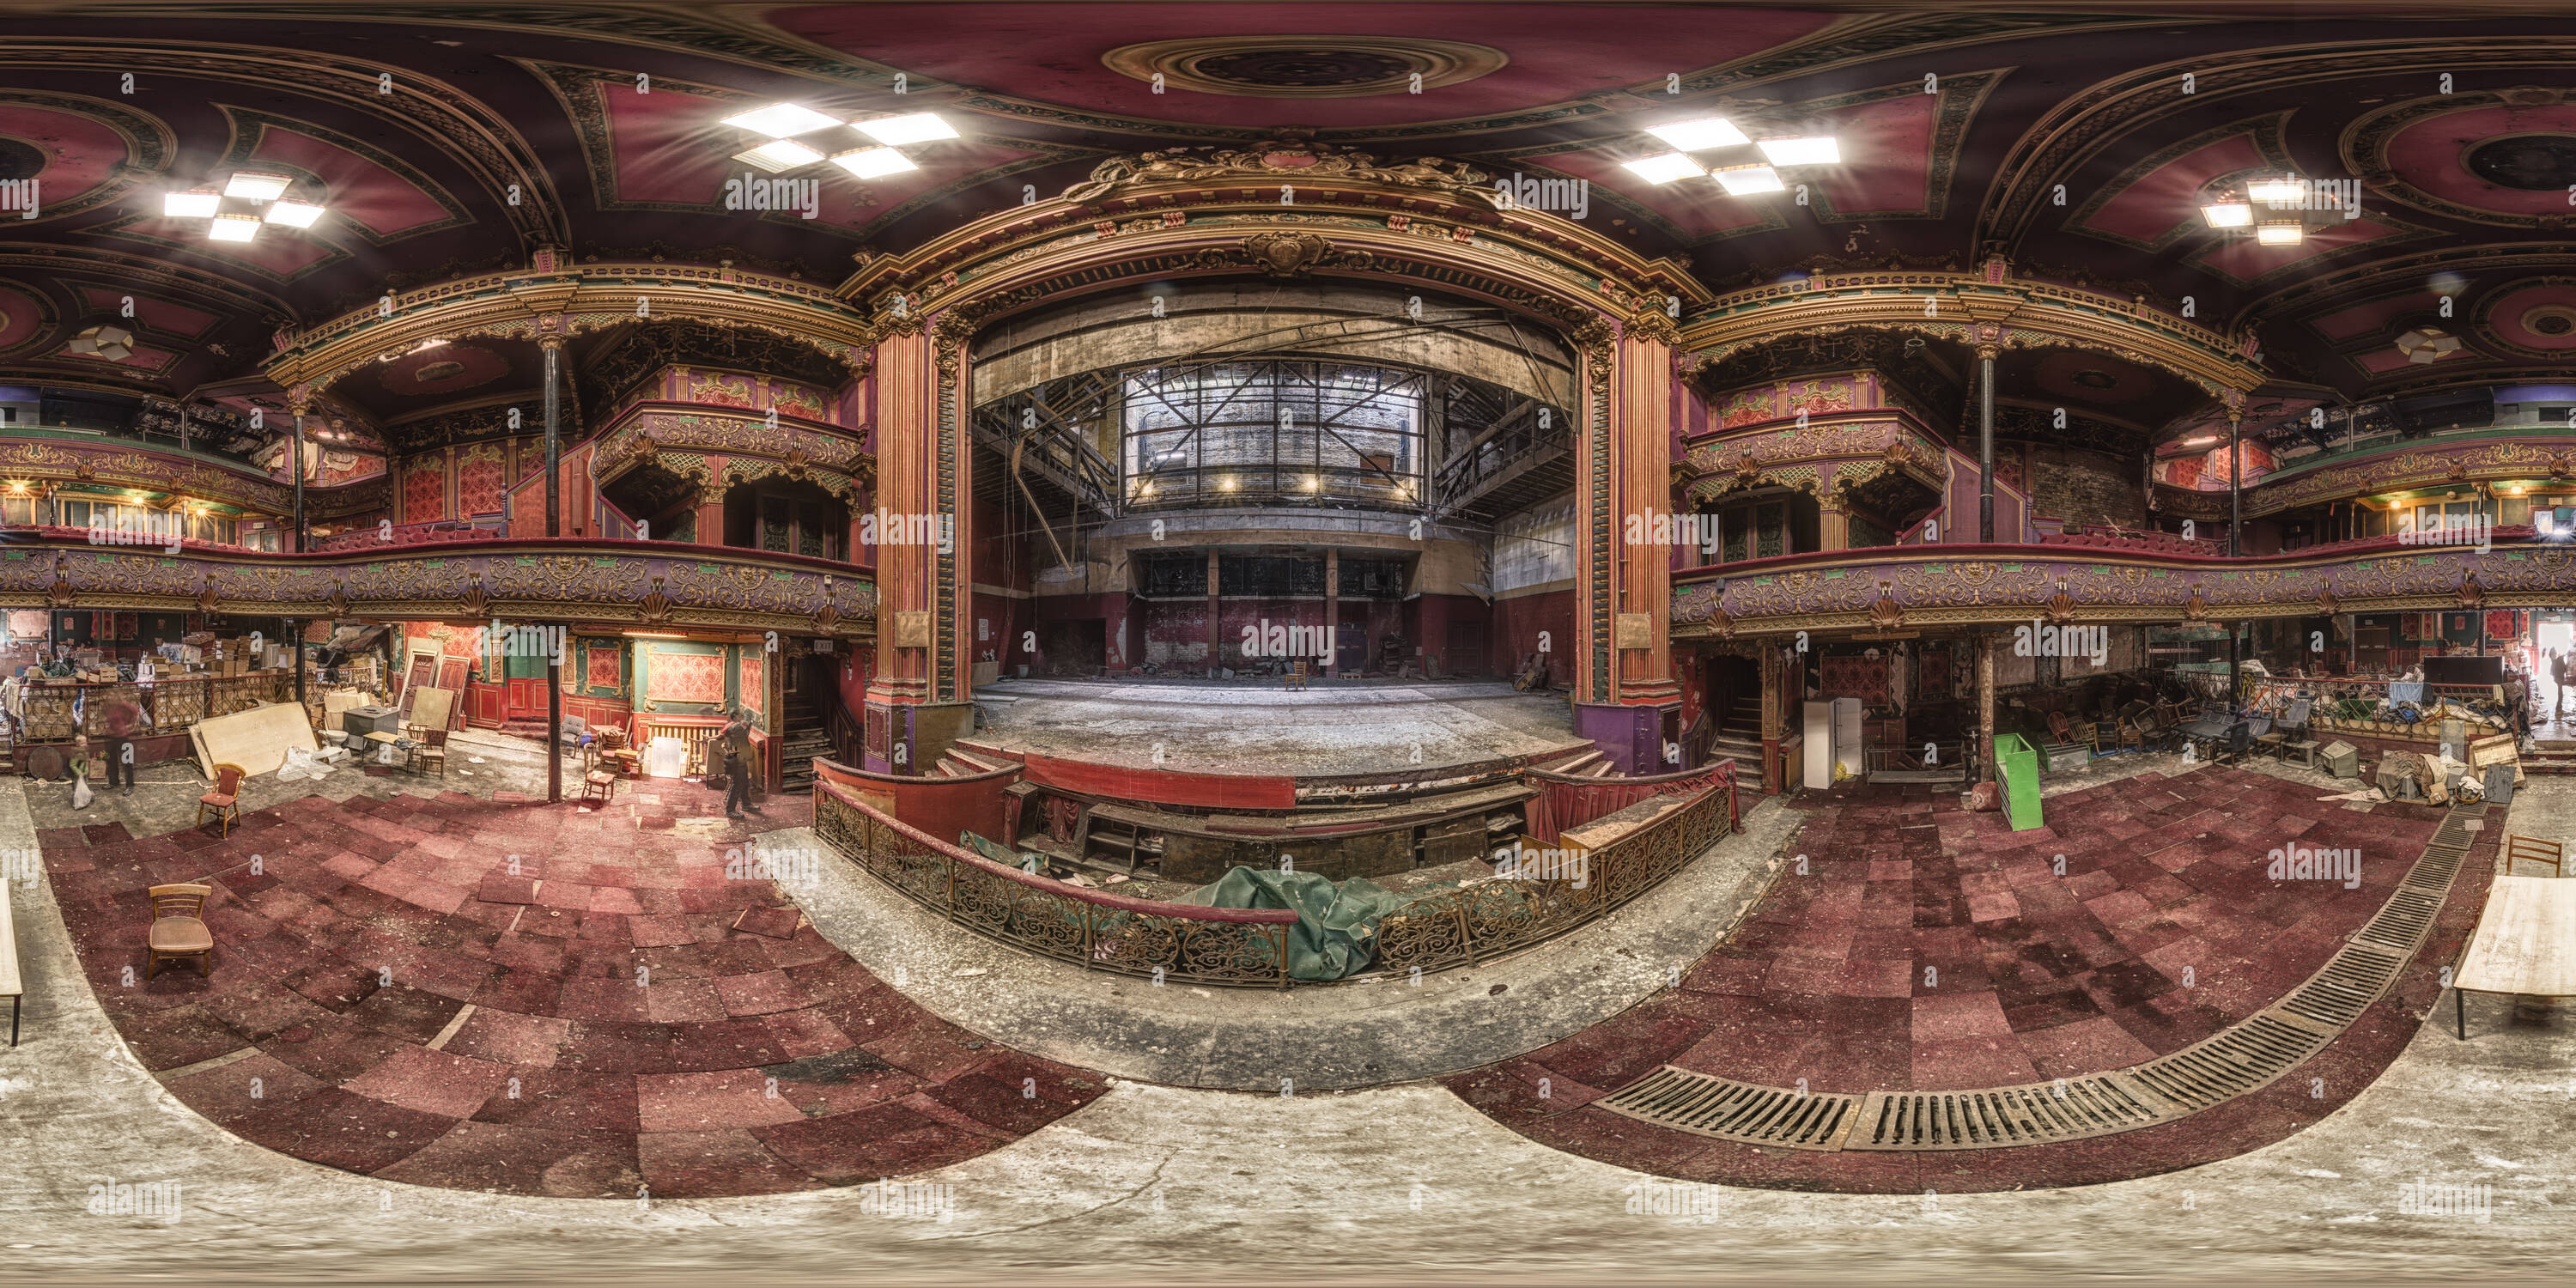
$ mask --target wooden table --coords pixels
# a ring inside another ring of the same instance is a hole
[[[24,991],[9,895],[10,880],[6,872],[0,872],[0,996],[7,996],[12,1002],[11,1048],[18,1045],[19,1031],[19,1016]]]
[[[2576,997],[2576,879],[2505,876],[2495,877],[2483,914],[2453,973],[2457,1039],[2465,1040],[2465,994],[2469,992],[2546,997]]]

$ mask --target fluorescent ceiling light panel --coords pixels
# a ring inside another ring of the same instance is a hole
[[[1746,165],[1716,169],[1710,173],[1731,196],[1742,196],[1784,191],[1786,187],[1775,170],[1769,165]]]
[[[265,215],[265,222],[274,223],[296,228],[310,228],[325,211],[323,206],[293,201],[279,201],[270,205]]]
[[[811,132],[839,124],[835,118],[794,103],[780,103],[723,118],[723,124],[754,131],[778,139]]]
[[[1684,152],[1743,145],[1750,141],[1738,128],[1725,118],[1711,117],[1648,128],[1648,132],[1680,151]]]
[[[792,139],[780,138],[736,155],[736,159],[772,172],[781,172],[801,167],[823,159],[825,153]]]
[[[851,122],[851,127],[883,145],[900,145],[957,138],[957,132],[937,113],[923,112],[901,116]]]
[[[211,217],[219,211],[221,196],[214,192],[213,191],[169,192],[165,194],[165,217]]]
[[[2253,218],[2252,208],[2247,202],[2235,200],[2223,200],[2203,205],[2202,212],[2208,225],[2213,228],[2234,228],[2250,226]]]
[[[1653,183],[1662,184],[1700,175],[1704,172],[1698,163],[1682,153],[1675,152],[1622,163],[1627,169]]]
[[[209,234],[212,239],[220,241],[249,242],[255,239],[262,222],[254,216],[235,214],[220,214],[213,217]]]
[[[830,160],[859,178],[872,178],[919,168],[907,157],[891,146],[855,150],[834,154]]]
[[[1840,163],[1838,140],[1832,136],[1761,139],[1757,145],[1768,160],[1776,166],[1828,165]]]
[[[283,194],[291,184],[291,179],[285,176],[253,172],[238,172],[231,176],[224,190],[223,196],[258,201],[272,200]]]
[[[2301,244],[2304,234],[2303,226],[2295,221],[2277,221],[2260,224],[2256,229],[2257,244],[2275,246]]]
[[[2299,201],[2305,196],[2307,187],[2305,180],[2294,176],[2286,176],[2281,178],[2256,180],[2248,185],[2248,194],[2251,199],[2269,203],[2287,203]]]

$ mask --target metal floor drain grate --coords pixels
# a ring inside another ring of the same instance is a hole
[[[1665,1066],[1594,1104],[1624,1116],[1695,1134],[1744,1143],[1814,1150],[1838,1150],[1858,1108],[1860,1097],[1844,1094],[1814,1094],[1737,1082],[1719,1077]]]
[[[2076,1139],[2136,1129],[2170,1117],[2171,1111],[2121,1074],[2105,1074],[2038,1084],[1975,1091],[1871,1093],[1863,1106],[1859,1123],[1846,1147],[1855,1150],[1943,1150],[1996,1148]]]
[[[2279,1002],[2191,1046],[2130,1068],[2047,1083],[1972,1090],[1813,1094],[1752,1084],[1666,1066],[1593,1103],[1623,1116],[1690,1133],[1749,1144],[1816,1150],[1960,1150],[2035,1145],[2128,1131],[2187,1116],[2266,1086],[2321,1051],[2387,991],[2430,931],[2465,858],[2469,834],[2460,821],[2484,814],[2483,808],[2450,814],[2380,911],[2318,970]]]
[[[2186,1112],[2197,1112],[2267,1085],[2316,1052],[2333,1036],[2266,1010],[2199,1043],[2127,1071],[2160,1098]]]

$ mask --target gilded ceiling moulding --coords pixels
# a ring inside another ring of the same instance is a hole
[[[1531,292],[1586,311],[1631,319],[1649,306],[1691,309],[1711,297],[1677,260],[1648,260],[1585,227],[1505,196],[1496,177],[1459,161],[1436,158],[1389,161],[1293,135],[1240,148],[1188,148],[1111,158],[1055,199],[1029,203],[965,225],[903,255],[860,256],[860,267],[839,289],[844,298],[868,301],[873,315],[894,326],[1073,272],[1084,275],[1070,290],[1112,279],[1102,269],[1132,262],[1138,274],[1159,275],[1174,266],[1150,262],[1176,251],[1208,255],[1180,267],[1201,272],[1252,269],[1290,276],[1317,270],[1421,278],[1434,266],[1475,277],[1482,292],[1512,303],[1511,292]]]
[[[1690,317],[1682,329],[1684,345],[1702,367],[1722,367],[1729,352],[1789,335],[1880,329],[1932,336],[1978,348],[2067,347],[2106,353],[2172,373],[2217,398],[2258,388],[2268,379],[2250,334],[2236,338],[2148,309],[2141,302],[2014,276],[1996,259],[1976,273],[1916,270],[1821,274],[1803,280],[1751,288],[1719,298]]]
[[[540,251],[529,270],[477,275],[402,293],[296,333],[282,333],[267,372],[282,388],[309,398],[341,377],[390,353],[404,353],[424,342],[478,336],[560,343],[574,335],[648,318],[686,320],[769,332],[812,347],[855,373],[867,369],[876,335],[865,319],[827,290],[804,282],[714,265],[663,263],[571,263],[557,251]]]

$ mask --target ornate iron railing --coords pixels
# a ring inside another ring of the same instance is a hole
[[[1287,987],[1287,937],[1298,916],[1291,911],[1210,908],[1120,897],[1073,887],[1005,866],[931,837],[880,812],[845,789],[818,777],[814,784],[815,832],[878,881],[961,926],[1016,948],[1097,969],[1189,984]]]
[[[1211,908],[1126,898],[1073,887],[1011,868],[934,839],[872,807],[844,788],[818,777],[814,787],[816,833],[878,881],[961,926],[1021,949],[1098,969],[1191,983],[1287,987],[1287,937],[1295,912]],[[1664,882],[1737,825],[1732,762],[1726,762],[1683,806],[1585,855],[1581,872],[1531,880],[1499,880],[1433,891],[1399,906],[1378,928],[1376,970],[1407,974],[1476,965],[1589,923]]]
[[[1406,975],[1470,966],[1547,940],[1596,920],[1663,883],[1734,828],[1737,819],[1730,761],[1721,777],[1678,808],[1582,856],[1579,867],[1542,858],[1535,877],[1493,881],[1428,893],[1408,902],[1382,920],[1378,930],[1376,969]]]
[[[178,732],[200,721],[247,710],[267,702],[285,702],[294,700],[292,671],[264,671],[235,676],[190,676],[158,679],[148,692],[135,683],[40,683],[29,686],[23,700],[24,742],[66,741],[78,734],[107,735],[109,713],[123,703],[140,706],[150,722],[137,733],[164,734]],[[78,728],[73,716],[79,710]]]

